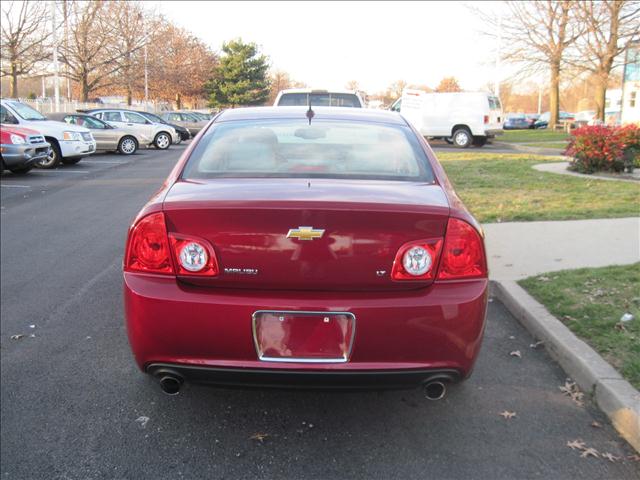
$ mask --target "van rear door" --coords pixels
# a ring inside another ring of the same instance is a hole
[[[423,107],[425,92],[420,90],[408,89],[404,89],[401,99],[401,104],[400,113],[421,133],[423,133],[424,121],[424,109]]]
[[[489,95],[488,98],[489,110],[488,121],[489,122],[485,121],[485,129],[489,135],[502,134],[503,127],[503,123],[504,119],[501,104],[499,98],[495,96]]]

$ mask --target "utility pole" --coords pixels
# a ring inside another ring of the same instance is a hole
[[[65,50],[68,54],[69,37],[68,22],[69,13],[68,8],[68,0],[63,0],[63,7],[64,25],[65,45],[64,43]],[[67,101],[71,101],[71,85],[69,75],[69,68],[68,64],[65,64],[66,87],[67,91]]]
[[[495,82],[494,93],[496,97],[500,98],[500,85],[501,77],[500,73],[501,63],[501,55],[502,33],[502,14],[500,14],[498,18],[498,40],[496,56],[495,65]]]
[[[52,30],[53,50],[53,57],[54,79],[54,90],[55,112],[59,111],[60,102],[59,91],[59,75],[58,52],[58,42],[57,38],[56,17],[56,7],[55,0],[50,1],[51,13]]]

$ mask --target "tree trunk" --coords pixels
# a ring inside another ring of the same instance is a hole
[[[127,85],[127,105],[130,106],[132,105],[132,90],[131,85]]]
[[[88,102],[89,96],[90,91],[88,83],[88,79],[86,75],[83,75],[81,79],[81,88],[82,102]]]
[[[550,63],[550,75],[549,106],[550,116],[548,124],[548,129],[554,129],[558,121],[559,115],[559,94],[560,72],[560,67],[559,62]]]
[[[181,110],[182,106],[181,96],[180,93],[177,93],[175,98],[176,108],[177,110]]]
[[[595,118],[600,121],[604,122],[605,118],[605,104],[606,100],[607,80],[599,76],[597,81],[598,81],[595,92],[596,114]]]
[[[11,76],[10,93],[10,97],[13,98],[17,98],[18,96],[18,83],[17,66],[14,62],[11,65]]]

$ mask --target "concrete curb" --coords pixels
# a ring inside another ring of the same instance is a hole
[[[517,151],[548,156],[552,156],[565,157],[563,153],[565,151],[562,149],[552,148],[536,147],[532,147],[521,145],[517,143],[499,142],[494,141],[493,144],[497,146],[503,147],[507,147]]]
[[[590,392],[601,410],[607,415],[616,429],[636,450],[640,453],[640,393],[628,382],[595,351],[584,342],[576,337],[566,326],[547,311],[545,307],[538,302],[513,280],[491,281],[491,292],[535,338],[543,341],[547,350],[584,392]]]

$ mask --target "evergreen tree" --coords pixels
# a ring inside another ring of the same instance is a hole
[[[228,107],[258,105],[264,104],[270,95],[270,82],[268,76],[268,57],[259,53],[256,43],[243,43],[241,39],[236,39],[224,43],[222,47],[222,55],[218,66],[215,70],[212,77],[206,85],[206,89],[209,94],[209,103],[211,107]]]

